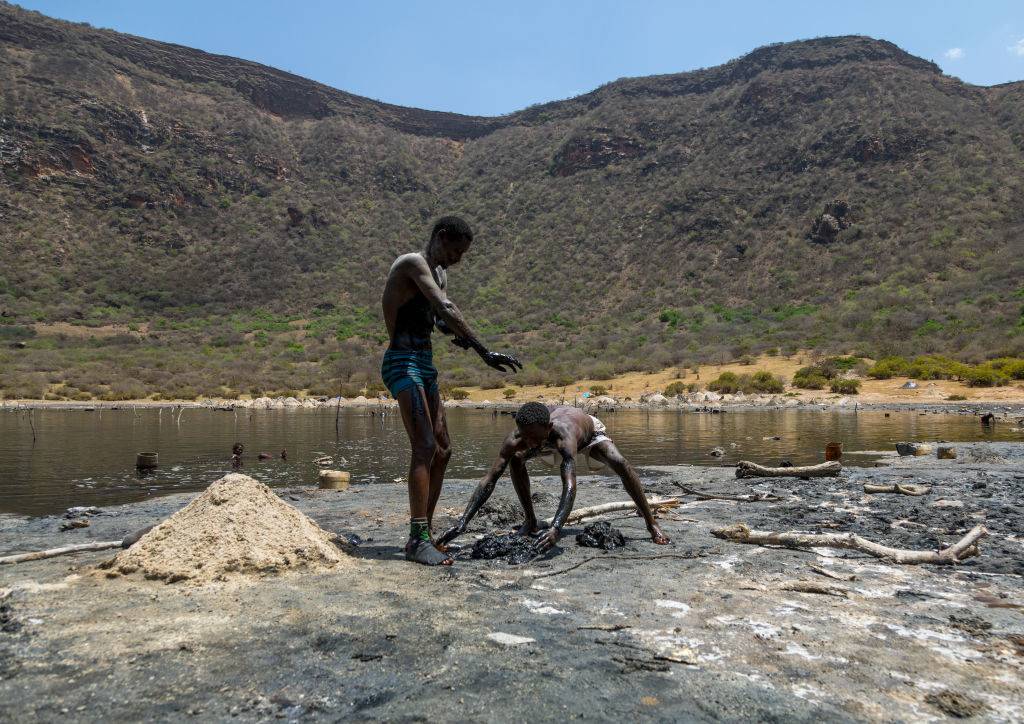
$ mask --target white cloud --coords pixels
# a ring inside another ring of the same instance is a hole
[[[1024,38],[1022,38],[1013,45],[1008,47],[1008,51],[1024,58]]]
[[[947,50],[944,54],[945,57],[950,60],[958,60],[963,58],[965,54],[964,50],[958,47],[954,47]]]

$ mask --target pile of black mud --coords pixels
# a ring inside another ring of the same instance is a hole
[[[576,535],[576,541],[579,546],[612,550],[624,546],[626,542],[623,534],[606,521],[600,521],[585,527],[582,533]]]
[[[493,559],[502,558],[511,565],[526,563],[536,555],[535,541],[529,537],[511,534],[503,535],[487,535],[475,542],[469,557],[473,559]]]

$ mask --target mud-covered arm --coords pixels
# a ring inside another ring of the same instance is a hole
[[[572,510],[575,500],[577,486],[575,465],[576,445],[567,442],[563,442],[558,445],[558,451],[562,458],[560,469],[562,484],[562,492],[556,513],[548,530],[539,537],[535,546],[539,553],[546,550],[555,544],[560,536],[562,528]]]
[[[465,532],[469,524],[493,492],[497,481],[504,472],[514,449],[511,440],[506,440],[497,458],[488,472],[480,482],[472,494],[467,506],[458,523],[443,534],[438,540],[438,544],[445,544]]]
[[[443,323],[442,332],[454,334],[454,343],[465,349],[474,349],[487,365],[500,371],[514,372],[518,369],[522,370],[522,365],[514,355],[490,352],[474,333],[455,303],[449,299],[442,288],[437,284],[425,259],[418,255],[411,255],[409,260],[411,278],[430,303],[436,318]]]
[[[463,340],[481,355],[486,354],[487,350],[469,326],[461,312],[453,301],[448,298],[444,291],[437,283],[425,259],[418,255],[410,255],[409,265],[411,278],[430,303],[436,317],[441,320],[451,333]]]

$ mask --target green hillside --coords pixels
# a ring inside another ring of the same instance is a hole
[[[489,340],[524,357],[522,382],[556,381],[699,361],[722,361],[772,348],[859,352],[868,355],[939,353],[965,360],[1024,353],[1024,82],[989,88],[967,85],[887,42],[861,37],[824,38],[761,48],[726,65],[682,74],[619,80],[579,97],[492,119],[391,107],[254,63],[55,20],[0,2],[0,390],[11,396],[36,395],[63,381],[60,396],[206,395],[310,389],[324,394],[374,381],[385,342],[378,295],[393,257],[420,247],[435,216],[463,214],[478,232],[473,249],[451,274],[452,296]],[[439,363],[449,383],[498,381],[471,355],[439,345]],[[83,338],[57,322],[118,332]]]

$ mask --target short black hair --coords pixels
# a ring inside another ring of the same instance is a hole
[[[550,421],[550,414],[548,408],[544,405],[538,402],[531,401],[524,404],[516,411],[515,420],[519,427],[523,427],[534,424],[540,424],[547,425]]]
[[[473,233],[468,223],[460,217],[456,216],[446,216],[437,220],[431,233],[431,239],[436,238],[439,234],[444,233],[449,239],[464,239],[469,241],[473,241]]]

